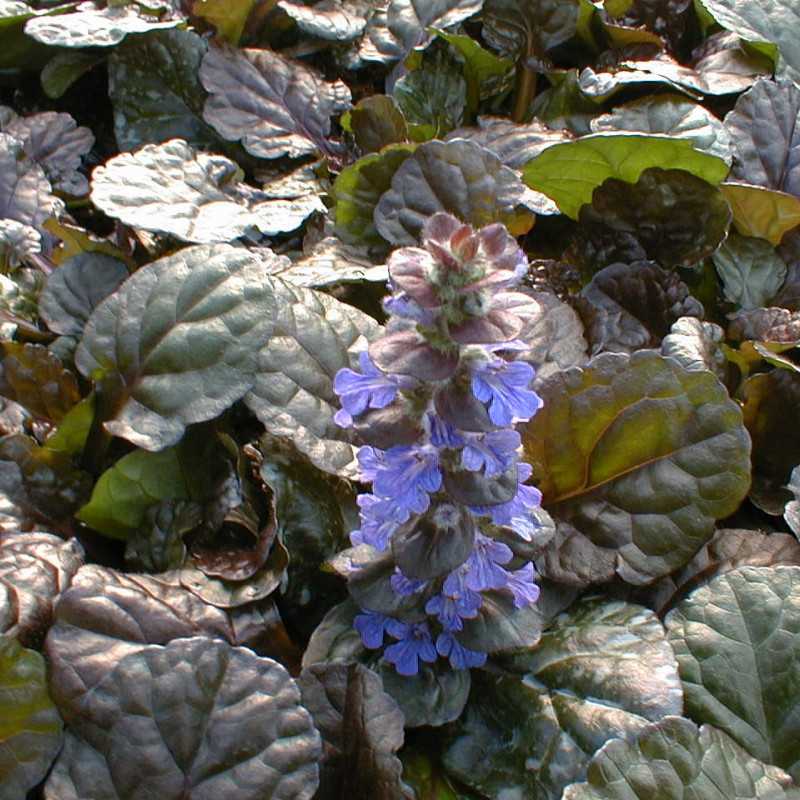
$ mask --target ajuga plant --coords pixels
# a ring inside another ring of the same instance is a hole
[[[540,596],[530,552],[541,494],[526,482],[533,470],[520,459],[521,441],[514,424],[531,419],[542,403],[530,386],[535,372],[527,362],[513,359],[525,346],[516,339],[533,307],[530,296],[513,290],[528,270],[527,258],[501,223],[476,230],[446,213],[437,213],[423,226],[421,247],[395,249],[388,262],[391,293],[383,303],[389,318],[385,333],[360,355],[360,371],[340,369],[333,384],[343,406],[336,418],[338,424],[354,428],[364,443],[358,454],[362,481],[372,483],[372,492],[358,496],[361,527],[351,533],[348,582],[351,595],[362,610],[353,622],[366,648],[380,651],[401,675],[416,675],[421,663],[446,658],[454,670],[482,666],[487,658],[486,646],[495,651],[516,644],[502,641],[502,634],[480,641],[471,628],[488,602],[513,611],[529,607]]]

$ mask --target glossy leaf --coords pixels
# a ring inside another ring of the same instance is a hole
[[[786,487],[793,493],[793,499],[786,504],[784,511],[784,517],[787,523],[797,538],[800,539],[800,471],[796,466]]]
[[[421,145],[398,167],[391,180],[391,188],[382,195],[374,211],[374,219],[377,230],[388,241],[397,245],[416,244],[425,219],[437,212],[447,211],[477,228],[498,221],[508,221],[524,193],[524,186],[512,170],[504,166],[493,153],[466,140],[453,140],[448,142],[433,141]]]
[[[163,144],[144,146],[132,154],[124,153],[111,159],[93,172],[91,199],[95,205],[109,215],[135,227],[173,235],[185,241],[203,243],[227,242],[258,230],[269,235],[296,230],[312,212],[325,210],[319,198],[312,195],[294,200],[274,199],[267,194],[238,181],[239,166],[225,157],[197,152],[182,139],[174,139]]]
[[[335,424],[333,417],[340,404],[333,388],[333,378],[340,368],[356,365],[358,356],[381,332],[380,326],[366,314],[325,294],[275,281],[269,333],[255,354],[256,362],[252,374],[253,384],[244,401],[271,435],[288,440],[319,469],[343,477],[356,475],[355,452],[348,431]]]
[[[800,776],[800,752],[798,730],[798,684],[800,680],[794,656],[797,648],[799,610],[796,602],[800,573],[800,567],[776,566],[772,567],[743,567],[720,576],[695,591],[669,615],[666,622],[680,667],[688,714],[697,721],[712,724],[726,732],[756,758],[783,768],[795,777]]]
[[[713,372],[722,380],[726,373],[726,358],[720,346],[724,339],[724,330],[714,323],[701,321],[695,317],[682,317],[672,325],[668,334],[661,342],[661,355],[673,358],[685,368],[691,370],[707,370]]]
[[[439,139],[460,125],[463,119],[467,95],[467,85],[459,70],[447,61],[440,61],[429,64],[410,72],[397,81],[393,89],[393,95],[410,127],[411,138],[421,142],[433,138]]]
[[[641,348],[657,347],[670,330],[671,325],[681,317],[703,317],[703,307],[689,292],[688,288],[675,273],[664,270],[650,262],[636,262],[632,264],[614,264],[601,270],[581,292],[578,308],[587,326],[587,333],[593,354],[605,351],[631,353]]]
[[[546,194],[557,202],[562,212],[575,219],[582,205],[591,202],[592,192],[608,178],[614,178],[631,183],[636,182],[645,169],[669,164],[670,168],[685,170],[713,185],[717,184],[727,175],[728,167],[723,160],[694,149],[691,141],[644,134],[612,134],[598,133],[570,142],[554,145],[540,154],[523,168],[523,177],[528,186]]]
[[[744,236],[764,239],[775,246],[779,245],[785,233],[800,225],[800,197],[761,186],[735,182],[725,182],[720,185],[720,189],[733,210],[733,221],[737,231]]]
[[[259,158],[275,158],[285,155],[296,157],[313,153],[319,148],[325,153],[332,152],[328,140],[332,115],[347,109],[350,104],[350,91],[342,81],[327,83],[315,72],[300,63],[292,62],[269,50],[234,50],[230,48],[211,47],[205,55],[200,70],[200,80],[209,94],[203,113],[204,118],[225,140],[240,141],[248,152]]]
[[[513,58],[532,56],[541,57],[547,51],[569,39],[575,33],[578,19],[578,3],[574,0],[561,1],[557,0],[486,0],[484,7],[484,36],[489,44],[505,56]]]
[[[689,720],[679,717],[668,717],[645,728],[635,743],[614,739],[597,752],[588,770],[587,782],[572,785],[565,790],[562,800],[624,800],[645,795],[652,800],[670,800],[675,797],[690,797],[699,800],[715,800],[723,797],[727,800],[796,800],[798,793],[789,776],[780,769],[757,760],[722,732],[706,724],[699,728]]]
[[[385,265],[374,266],[373,261],[364,248],[349,245],[334,236],[321,239],[304,255],[282,270],[278,270],[275,274],[289,283],[305,287],[323,287],[335,284],[365,281],[383,283],[388,280],[388,271]]]
[[[683,565],[712,534],[714,521],[736,510],[748,488],[750,440],[743,426],[740,410],[714,376],[707,372],[688,370],[650,351],[640,351],[633,355],[605,354],[596,357],[583,369],[574,368],[554,375],[538,388],[545,406],[522,430],[525,453],[544,496],[543,505],[559,522],[558,547],[549,548],[537,566],[546,576],[579,583],[610,579],[615,572],[628,582],[642,585]]]
[[[234,648],[224,642],[204,637],[175,640],[163,647],[149,645],[107,666],[105,676],[87,697],[85,716],[72,722],[71,733],[46,785],[45,798],[73,800],[90,795],[100,798],[135,798],[143,792],[172,800],[190,795],[209,799],[227,792],[245,800],[270,797],[280,800],[310,800],[319,785],[317,761],[320,754],[320,738],[300,700],[300,692],[287,671],[274,660],[259,657],[246,648]],[[128,757],[131,749],[139,755],[135,760]]]
[[[181,23],[180,18],[161,22],[156,18],[139,13],[137,5],[98,7],[92,2],[80,4],[74,12],[55,16],[40,16],[28,21],[25,27],[26,34],[46,45],[62,47],[110,47],[120,43],[128,34],[139,34],[175,27]]]
[[[54,609],[60,597],[83,562],[83,549],[75,538],[65,541],[51,534],[42,532],[0,532],[0,632],[16,639],[26,647],[40,647],[53,618]]]
[[[725,299],[741,308],[747,310],[769,305],[781,287],[786,276],[786,266],[770,244],[762,239],[754,239],[732,234],[712,256],[717,271],[722,281]]]
[[[586,766],[594,752],[611,738],[633,739],[648,722],[682,711],[682,695],[677,665],[663,628],[653,612],[636,605],[596,598],[579,602],[557,618],[554,627],[544,633],[537,646],[508,659],[517,675],[477,677],[464,717],[452,729],[444,755],[445,768],[460,781],[486,796],[529,796],[550,800],[558,800],[565,785],[584,778]]]
[[[310,7],[296,0],[278,0],[277,6],[292,19],[301,31],[313,37],[338,42],[346,42],[357,38],[363,31],[366,25],[366,18],[357,13],[355,7],[349,9],[345,6],[331,2],[319,2]]]
[[[45,661],[39,653],[24,648],[12,637],[0,634],[0,709],[2,721],[0,725],[0,799],[5,800],[16,800],[23,797],[45,777],[61,746],[62,740],[62,721],[47,692]]]
[[[358,102],[350,113],[350,124],[357,143],[364,153],[379,152],[383,147],[393,144],[405,142],[408,137],[408,129],[405,117],[395,99],[386,95],[372,95]]]

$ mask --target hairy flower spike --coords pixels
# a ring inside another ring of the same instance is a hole
[[[340,425],[350,427],[368,443],[358,451],[361,479],[372,484],[372,493],[359,496],[361,526],[350,534],[353,545],[360,545],[350,588],[364,609],[353,622],[366,649],[379,650],[400,675],[412,675],[442,657],[456,670],[483,667],[489,654],[476,648],[476,630],[497,629],[497,602],[484,602],[485,592],[507,596],[507,607],[521,612],[539,599],[534,564],[516,557],[509,543],[531,541],[536,532],[540,492],[526,483],[532,468],[519,460],[522,440],[512,425],[527,420],[541,407],[541,400],[531,388],[533,367],[513,357],[526,346],[515,338],[538,308],[525,293],[510,291],[528,271],[526,258],[504,226],[495,223],[477,231],[448,214],[436,214],[423,226],[422,246],[394,250],[388,262],[392,295],[383,301],[389,318],[384,336],[371,344],[369,353],[359,354],[359,370],[341,369],[333,384],[343,406],[336,419]],[[499,647],[495,631],[486,649]],[[370,434],[373,425],[381,426],[379,438]],[[403,426],[386,424],[403,417]]]

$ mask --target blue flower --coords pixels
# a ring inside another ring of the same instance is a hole
[[[413,624],[404,623],[392,619],[386,629],[391,636],[399,641],[387,647],[384,652],[385,660],[393,664],[400,675],[410,676],[418,674],[420,660],[431,663],[437,660],[437,652],[432,640],[430,632],[425,622]]]
[[[354,417],[359,415],[368,408],[384,408],[394,401],[401,384],[400,379],[396,376],[386,374],[376,367],[370,358],[366,350],[359,354],[360,373],[345,367],[338,371],[334,379],[334,390],[341,399],[342,409],[337,412],[334,418],[335,422],[343,428],[351,425]]]
[[[392,536],[399,525],[406,521],[410,515],[408,510],[399,506],[393,501],[378,497],[372,494],[358,495],[357,502],[360,508],[361,528],[350,532],[350,540],[353,545],[368,544],[380,551],[386,550]]]
[[[481,595],[469,588],[466,584],[467,570],[462,567],[450,573],[444,582],[441,594],[433,597],[428,601],[425,607],[426,613],[437,616],[438,620],[446,630],[453,631],[463,630],[463,619],[471,619],[476,617],[482,604]]]
[[[540,491],[534,487],[523,484],[532,475],[532,467],[524,462],[518,462],[517,469],[518,486],[516,495],[508,502],[492,506],[472,507],[472,511],[477,514],[490,516],[494,524],[511,528],[522,538],[527,541],[531,541],[539,526],[530,511],[540,506],[542,497]]]
[[[407,597],[420,591],[426,587],[428,581],[411,579],[404,575],[400,569],[396,567],[394,573],[390,579],[390,583],[394,592],[400,596]]]
[[[439,448],[457,448],[464,445],[464,439],[452,425],[434,413],[428,412],[426,416],[427,427],[431,444]]]
[[[467,570],[465,582],[467,587],[477,592],[492,589],[501,589],[507,586],[510,574],[501,565],[505,564],[512,560],[514,554],[509,547],[503,543],[492,539],[482,534],[478,533],[475,538],[474,550],[465,563]]]
[[[402,292],[398,292],[383,300],[383,306],[384,310],[387,314],[406,319],[409,319],[428,327],[433,326],[436,321],[436,315],[433,311],[423,308],[418,303]]]
[[[439,467],[438,452],[436,448],[430,445],[394,446],[386,451],[367,446],[358,449],[358,457],[362,479],[373,482],[373,492],[381,498],[392,500],[405,510],[416,513],[423,513],[430,505],[429,493],[437,491],[441,487],[442,477]]]
[[[520,436],[515,430],[505,429],[482,434],[469,436],[462,452],[462,465],[466,470],[477,471],[483,469],[486,477],[492,477],[506,471],[515,463],[521,442]]]
[[[437,636],[436,649],[441,656],[449,658],[452,667],[459,670],[480,667],[484,665],[487,659],[486,653],[469,649],[461,645],[451,633],[445,632]]]
[[[507,588],[510,589],[514,597],[514,602],[515,608],[522,608],[533,604],[538,600],[540,593],[540,588],[535,582],[535,570],[532,563],[528,562],[525,566],[518,570],[509,573],[509,578]]]
[[[490,361],[474,369],[472,374],[471,385],[474,396],[482,402],[488,404],[489,417],[493,424],[506,427],[516,421],[527,421],[538,411],[543,403],[537,394],[528,388],[535,374],[533,368],[524,361],[507,362],[501,358],[492,358]]]
[[[391,618],[377,612],[369,611],[365,611],[354,618],[354,627],[359,634],[365,647],[369,649],[379,649],[383,644],[384,632],[392,621]]]

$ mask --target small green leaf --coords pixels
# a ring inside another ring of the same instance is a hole
[[[405,117],[396,102],[391,96],[376,94],[361,100],[350,112],[350,126],[358,144],[364,153],[378,152],[385,146],[405,142],[408,137],[408,128]]]
[[[41,71],[40,78],[42,88],[47,96],[52,99],[58,99],[81,77],[105,60],[105,53],[79,50],[67,50],[56,53],[47,63]]]
[[[775,246],[779,245],[785,233],[800,225],[800,198],[794,195],[760,186],[737,182],[720,183],[720,189],[733,210],[733,221],[737,231],[743,236],[763,239]]]
[[[18,800],[45,777],[61,746],[62,736],[62,721],[48,694],[45,661],[39,653],[24,648],[12,637],[0,634],[0,800]]]
[[[193,14],[205,20],[215,27],[219,37],[236,46],[241,38],[243,30],[251,11],[256,4],[257,0],[195,0],[192,8]]]
[[[646,168],[667,166],[671,169],[682,169],[714,185],[723,180],[728,172],[728,165],[721,159],[694,149],[691,141],[661,136],[629,133],[623,134],[598,133],[549,147],[523,168],[523,177],[528,186],[549,196],[557,202],[562,212],[576,220],[582,204],[591,203],[592,192],[608,178],[614,178],[634,184]]]
[[[172,499],[190,499],[189,485],[181,460],[179,447],[173,447],[157,452],[138,450],[125,456],[101,475],[94,487],[90,501],[80,509],[76,516],[92,528],[114,538],[126,539],[139,528],[149,507],[163,500]]]

